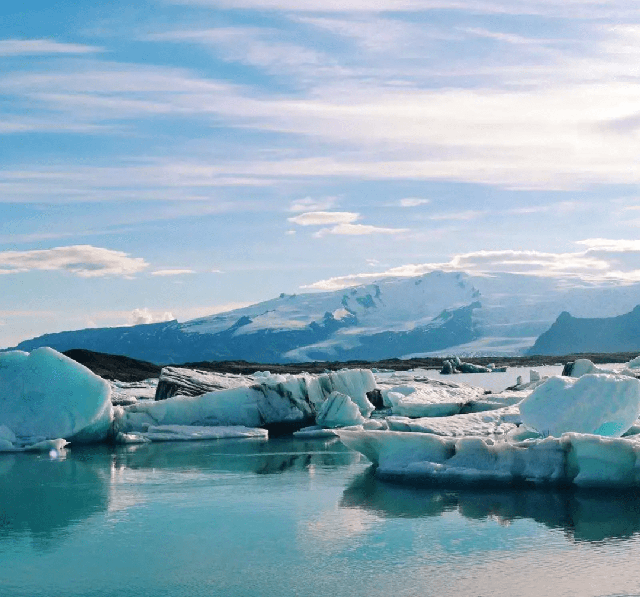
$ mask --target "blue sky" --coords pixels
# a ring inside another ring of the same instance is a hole
[[[146,2],[24,2],[0,6],[0,347],[46,332],[177,318],[184,320],[287,293],[337,288],[387,274],[415,275],[439,268],[477,272],[510,271],[582,282],[618,284],[640,281],[640,167],[640,7],[628,0],[465,0],[185,0]]]

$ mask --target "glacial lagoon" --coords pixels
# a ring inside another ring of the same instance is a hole
[[[589,596],[640,595],[640,497],[637,491],[605,491],[400,486],[377,480],[366,458],[345,448],[337,439],[321,440],[279,438],[134,445],[77,447],[60,454],[3,454],[0,460],[0,593],[3,597],[212,596],[465,596]]]

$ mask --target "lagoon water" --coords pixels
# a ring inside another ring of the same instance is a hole
[[[154,444],[119,448],[99,447],[75,448],[59,459],[30,454],[0,455],[0,593],[3,597],[210,596],[465,596],[569,596],[640,595],[640,496],[634,493],[569,493],[545,489],[535,490],[404,487],[377,481],[365,459],[335,441],[286,439],[268,440],[225,440],[178,444]]]

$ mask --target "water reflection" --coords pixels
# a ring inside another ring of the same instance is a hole
[[[97,512],[104,512],[108,505],[109,466],[110,456],[107,450],[91,452],[91,459],[62,458],[54,460],[46,456],[27,454],[3,455],[0,459],[0,540],[29,533],[36,548],[45,549],[71,524],[85,519]]]
[[[230,440],[167,444],[168,443],[155,443],[139,446],[120,448],[116,451],[115,460],[116,467],[126,467],[136,469],[170,469],[211,470],[229,472],[265,474],[276,474],[294,470],[304,470],[311,466],[330,467],[346,466],[360,460],[360,455],[348,449],[336,439],[294,440],[286,437],[267,440]]]
[[[303,472],[312,467],[338,468],[360,461],[360,455],[349,450],[336,440],[307,440],[276,439],[267,441],[239,440],[209,441],[186,443],[161,443],[127,447],[89,446],[68,450],[66,458],[54,460],[47,455],[20,454],[4,455],[0,458],[0,541],[30,535],[36,549],[44,549],[65,535],[69,527],[97,514],[120,509],[143,501],[134,485],[144,477],[136,477],[135,471],[163,470],[175,474],[197,471],[267,475],[295,471]],[[114,487],[123,482],[121,472],[129,469],[133,474],[126,477],[124,482],[131,485],[125,489]]]
[[[407,517],[411,518],[437,516],[449,511],[457,511],[463,516],[470,519],[483,519],[492,517],[503,523],[508,523],[517,519],[531,519],[550,528],[562,529],[568,537],[578,541],[595,542],[616,539],[627,539],[640,531],[640,496],[635,492],[562,490],[528,488],[472,489],[452,489],[400,486],[377,480],[372,467],[363,473],[355,477],[348,487],[344,490],[340,505],[347,508],[360,508],[385,517]]]

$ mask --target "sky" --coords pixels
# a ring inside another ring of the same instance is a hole
[[[640,281],[640,6],[629,0],[272,0],[42,1],[0,2],[0,348],[48,332],[198,317],[290,293],[337,289],[388,275],[416,275],[437,269],[475,273],[514,272],[561,279],[572,283],[627,284]]]

